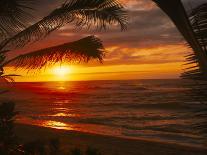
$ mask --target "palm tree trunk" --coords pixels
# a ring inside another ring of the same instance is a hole
[[[177,28],[184,37],[186,41],[187,41],[194,51],[195,56],[197,57],[198,65],[203,77],[200,79],[206,79],[207,75],[207,55],[204,51],[202,47],[199,43],[193,30],[193,29],[181,0],[151,0],[153,1],[167,14],[176,26]]]

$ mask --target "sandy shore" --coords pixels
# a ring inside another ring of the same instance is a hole
[[[28,125],[16,124],[15,131],[19,136],[23,142],[27,142],[32,140],[39,139],[47,140],[51,138],[59,138],[61,143],[64,150],[69,150],[77,147],[83,149],[89,146],[99,149],[103,155],[203,155],[207,154],[207,149],[194,147],[184,146],[172,144],[157,142],[153,142],[142,140],[132,140],[108,136],[104,136],[100,135],[84,133],[73,131],[60,130],[56,129],[46,128],[36,126]]]

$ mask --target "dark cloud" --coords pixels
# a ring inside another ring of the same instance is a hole
[[[83,31],[79,32],[82,36],[92,34],[98,35],[104,42],[107,46],[111,46],[119,44],[119,46],[126,47],[133,47],[142,48],[148,46],[154,46],[164,44],[175,44],[180,43],[180,42],[182,38],[180,34],[178,32],[175,27],[168,18],[163,12],[156,8],[155,9],[149,10],[130,10],[129,13],[129,21],[128,29],[124,32],[120,32],[119,28],[112,27],[108,31],[100,32],[90,31],[90,32],[82,30]],[[70,32],[74,32],[74,27],[69,26],[69,27],[65,26],[67,27],[62,31],[62,30],[58,33],[61,37],[74,35]],[[77,36],[79,34],[75,33],[73,33]]]

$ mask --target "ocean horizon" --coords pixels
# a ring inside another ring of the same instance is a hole
[[[177,79],[146,79],[142,80],[108,80],[86,81],[49,82],[20,82],[14,83],[13,88],[6,94],[2,96],[1,101],[12,101],[16,103],[17,110],[19,114],[16,121],[20,123],[67,130],[73,130],[78,131],[112,136],[133,139],[138,139],[142,138],[151,140],[190,145],[203,146],[205,140],[203,135],[193,127],[202,119],[195,116],[195,112],[201,109],[203,105],[193,100],[190,94],[190,85],[192,81]]]

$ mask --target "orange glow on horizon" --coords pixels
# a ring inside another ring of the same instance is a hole
[[[53,67],[47,69],[46,73],[51,74],[51,78],[56,81],[66,81],[70,80],[70,75],[72,72],[72,67],[68,65],[64,65],[66,64],[62,65],[57,65]]]
[[[15,78],[15,81],[20,82],[29,82],[50,81],[79,81],[100,80],[118,80],[139,79],[164,79],[179,78],[179,77],[182,72],[182,61],[177,63],[153,64],[131,65],[119,65],[87,67],[75,67],[73,66],[72,72],[63,76],[62,76],[51,74],[50,69],[40,74],[33,75],[29,75],[25,74],[23,76]],[[57,89],[64,91],[64,85],[60,87]]]
[[[178,78],[183,71],[183,65],[185,61],[184,57],[185,53],[189,50],[185,45],[169,45],[153,47],[143,48],[123,48],[117,45],[118,46],[112,46],[107,48],[108,53],[105,58],[103,64],[98,64],[93,62],[89,62],[89,64],[83,65],[70,65],[66,63],[62,64],[58,64],[51,67],[49,67],[37,74],[29,74],[25,71],[19,70],[16,72],[10,68],[5,68],[7,74],[19,74],[23,76],[19,77],[15,77],[15,81],[20,82],[27,82],[50,81],[77,81],[100,80],[116,80],[139,79],[165,79]],[[128,55],[130,58],[123,59],[121,55]],[[64,86],[59,88],[60,90],[64,90]]]
[[[56,67],[52,68],[52,71],[54,75],[60,76],[64,76],[69,74],[70,72],[71,74],[71,68],[68,66],[58,66],[60,67]]]

